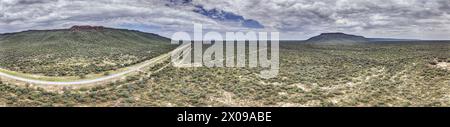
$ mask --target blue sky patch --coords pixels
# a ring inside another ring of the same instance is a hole
[[[259,29],[260,28],[264,28],[264,26],[257,21],[252,19],[246,19],[242,16],[234,13],[224,11],[216,8],[212,9],[206,9],[201,5],[194,5],[192,2],[192,0],[169,0],[169,3],[165,5],[171,7],[172,6],[183,5],[194,6],[195,9],[192,11],[201,14],[215,20],[225,22],[234,22],[238,23],[243,27],[251,28],[255,28]]]
[[[196,9],[193,11],[195,12],[203,15],[215,20],[223,21],[228,22],[237,22],[241,23],[241,26],[249,28],[263,28],[265,27],[258,22],[258,21],[251,19],[245,19],[243,16],[217,9],[216,8],[208,10],[203,7],[204,6],[196,5]]]

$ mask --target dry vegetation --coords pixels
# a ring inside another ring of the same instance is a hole
[[[98,87],[74,90],[68,89],[58,92],[51,92],[43,89],[30,87],[21,87],[3,82],[0,86],[0,104],[7,106],[450,106],[450,74],[448,59],[444,60],[443,58],[450,58],[450,43],[431,42],[427,43],[408,43],[376,44],[345,46],[325,46],[285,43],[281,43],[281,71],[278,77],[273,79],[262,79],[257,76],[259,69],[237,68],[177,68],[170,66],[157,73],[150,73],[168,63],[167,61],[159,66],[152,67],[143,72],[134,74],[121,81]]]
[[[168,42],[168,39],[156,35],[134,31],[126,30],[104,28],[104,30],[96,31],[75,31],[68,30],[30,31],[3,35],[0,39],[0,67],[8,70],[26,73],[48,76],[76,76],[83,77],[89,74],[96,74],[108,71],[115,70],[142,62],[167,52],[175,47]]]

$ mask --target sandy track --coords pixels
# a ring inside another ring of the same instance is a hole
[[[157,63],[161,62],[170,58],[172,52],[183,49],[189,46],[190,45],[186,45],[178,48],[168,53],[166,53],[157,57],[134,66],[128,67],[129,68],[125,71],[109,75],[110,76],[99,77],[101,78],[83,80],[66,82],[61,82],[47,81],[31,79],[16,76],[0,72],[0,76],[1,78],[5,78],[8,80],[14,80],[33,84],[40,85],[56,85],[61,86],[72,85],[93,84],[103,82],[114,79],[120,78],[126,75],[127,74],[138,71],[143,68],[151,65],[155,65]]]

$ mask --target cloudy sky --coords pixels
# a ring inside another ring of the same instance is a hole
[[[244,31],[279,31],[282,39],[305,39],[324,32],[342,32],[370,37],[383,37],[429,39],[450,39],[450,0],[444,0],[0,0],[0,33],[14,32],[32,29],[57,29],[66,28],[76,25],[100,25],[110,27],[132,29],[159,34],[165,36],[170,37],[172,33],[179,31],[193,31],[193,23],[201,24],[208,30],[221,32]]]

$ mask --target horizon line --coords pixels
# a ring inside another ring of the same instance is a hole
[[[163,35],[151,32],[141,31],[143,30],[125,28],[115,27],[92,25],[72,25],[74,26],[64,28],[48,29],[34,29],[22,30],[14,32],[7,32],[1,33],[0,31],[0,35],[13,34],[24,32],[33,31],[46,31],[65,30],[69,30],[73,27],[78,26],[83,26],[102,27],[108,29],[127,30],[132,31],[136,31],[144,33],[153,34],[161,36],[166,38],[170,39],[172,38]],[[361,35],[356,35],[358,36],[363,36],[364,38],[371,39],[396,39],[396,40],[401,42],[402,41],[450,41],[450,39],[426,39],[408,38],[382,37],[368,37]],[[307,39],[278,39],[281,41],[305,41],[309,39]],[[341,32],[332,32],[335,33],[342,33],[347,34],[349,33]],[[322,32],[321,34],[327,33],[331,33],[329,32]],[[315,37],[316,36],[312,36],[308,38]],[[350,35],[354,35],[356,34],[348,34]],[[395,41],[390,41],[393,42],[397,42]],[[223,40],[226,41],[228,40]]]

